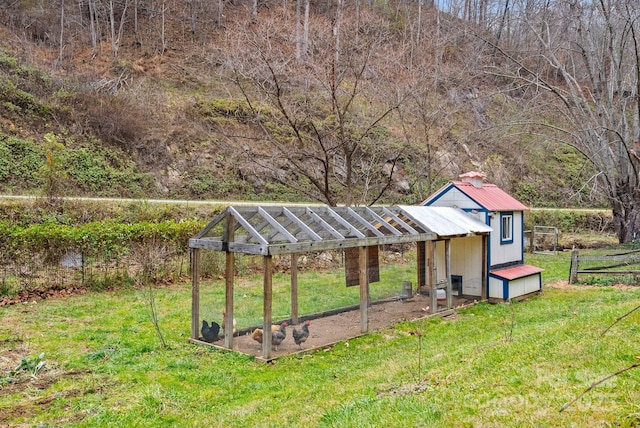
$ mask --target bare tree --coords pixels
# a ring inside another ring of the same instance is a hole
[[[60,0],[60,28],[59,45],[59,49],[58,62],[62,62],[63,57],[64,43],[64,35],[65,19],[64,4],[64,0]]]
[[[301,0],[296,0],[296,58],[303,61],[307,58],[309,37],[309,24],[310,0]],[[302,4],[304,2],[304,20],[302,17]]]
[[[157,283],[167,267],[167,260],[170,259],[171,253],[168,247],[157,240],[153,239],[148,242],[135,245],[131,250],[131,259],[138,265],[139,269],[136,282],[138,286],[146,306],[146,310],[150,320],[153,325],[157,337],[161,343],[163,348],[168,347],[161,330],[160,325],[160,316],[157,301]]]
[[[92,48],[92,53],[95,57],[97,45],[98,39],[97,31],[98,22],[97,24],[96,9],[95,0],[88,0],[89,16],[89,22],[90,36]]]
[[[545,125],[548,134],[582,152],[596,168],[605,185],[607,196],[612,208],[619,241],[624,242],[636,239],[640,226],[640,105],[638,97],[640,90],[640,4],[633,0],[597,1],[577,0],[572,2],[555,2],[552,13],[532,13],[521,16],[527,20],[529,34],[527,49],[516,52],[496,46],[509,62],[492,67],[491,72],[511,79],[528,101],[534,96],[538,101],[538,106],[546,106],[549,110],[540,112],[542,118],[535,126]]]
[[[126,16],[126,12],[129,4],[129,0],[125,0],[119,21],[118,29],[117,34],[115,29],[116,21],[114,0],[109,0],[109,19],[111,36],[111,40],[112,50],[115,58],[118,56],[118,52],[122,38]]]
[[[372,60],[373,55],[390,55],[387,60],[374,63],[393,64],[389,59],[394,54],[384,51],[381,34],[370,34],[355,47],[355,37],[341,38],[339,34],[347,28],[342,20],[338,26],[334,21],[334,25],[316,30],[313,34],[322,34],[325,38],[315,46],[323,51],[302,64],[295,59],[295,52],[285,51],[268,41],[277,34],[279,27],[270,28],[265,25],[255,32],[247,32],[246,37],[237,41],[237,45],[226,50],[236,56],[228,57],[226,71],[241,95],[244,104],[242,120],[253,123],[254,135],[234,136],[254,143],[244,145],[248,157],[257,164],[259,170],[268,172],[271,178],[313,199],[332,205],[343,203],[347,205],[374,203],[389,187],[393,177],[384,177],[380,168],[371,168],[370,157],[395,159],[397,154],[382,155],[386,151],[398,151],[385,141],[389,134],[383,126],[404,98],[403,92],[380,94],[381,88],[396,88],[389,70],[376,69]]]

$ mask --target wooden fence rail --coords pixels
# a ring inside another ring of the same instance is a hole
[[[579,250],[572,250],[571,257],[569,284],[578,283],[578,274],[597,274],[620,275],[640,275],[640,270],[636,269],[620,270],[614,270],[612,269],[628,266],[640,265],[640,250],[633,250],[623,253],[593,256],[579,255]],[[594,266],[580,268],[580,264],[585,262],[603,262],[607,263]]]

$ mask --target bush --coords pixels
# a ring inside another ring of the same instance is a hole
[[[557,227],[560,232],[569,233],[587,232],[606,233],[615,233],[611,212],[606,210],[551,210],[537,209],[528,211],[525,215],[525,229],[531,229],[535,226],[550,226]]]
[[[37,188],[42,185],[42,180],[38,177],[37,173],[44,162],[44,153],[41,147],[37,146],[33,141],[25,140],[0,134],[0,182],[1,180],[0,189],[3,191],[23,191]]]

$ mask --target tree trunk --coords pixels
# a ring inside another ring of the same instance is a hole
[[[530,19],[526,26],[529,49],[509,52],[494,42],[487,42],[513,62],[512,77],[521,84],[532,86],[531,91],[547,106],[547,96],[554,97],[554,108],[547,113],[547,117],[532,125],[547,127],[553,138],[577,149],[598,171],[596,177],[602,181],[605,194],[611,204],[618,237],[621,243],[635,239],[640,225],[640,143],[636,144],[640,131],[640,22],[637,18],[640,12],[637,0],[621,0],[613,2],[573,2],[567,11],[556,4],[552,14],[545,6],[536,11],[529,7],[523,18]],[[525,106],[532,101],[527,99]]]
[[[635,241],[640,237],[640,189],[631,187],[628,182],[618,183],[617,190],[617,198],[612,205],[612,210],[614,226],[617,232],[617,236],[620,243]]]
[[[301,60],[302,56],[302,47],[301,24],[301,4],[302,0],[296,0],[295,28],[296,40],[296,59]]]

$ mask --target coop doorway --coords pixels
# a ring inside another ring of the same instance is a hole
[[[452,294],[456,296],[462,296],[463,294],[463,277],[460,275],[451,275],[452,287]]]

